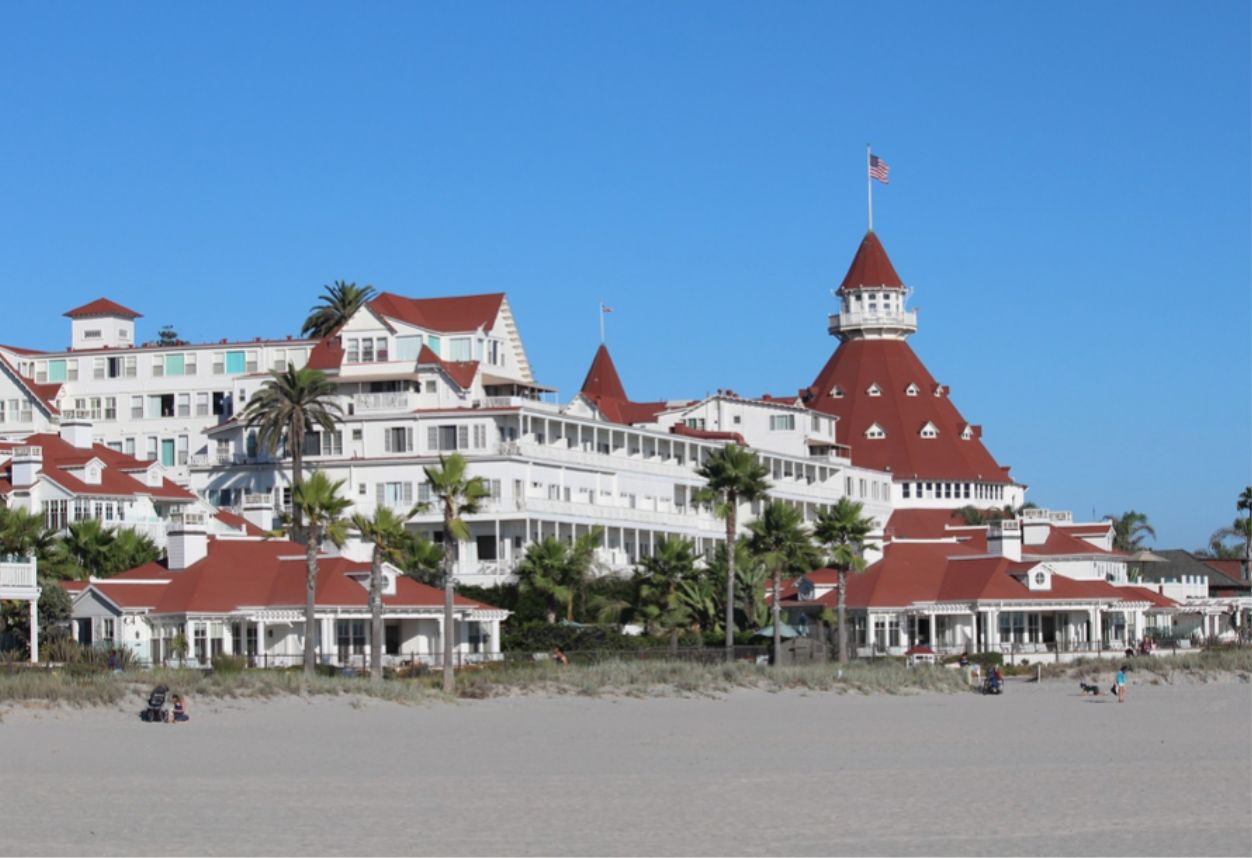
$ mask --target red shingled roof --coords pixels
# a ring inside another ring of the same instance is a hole
[[[54,434],[32,434],[22,441],[22,446],[39,446],[42,451],[41,475],[74,494],[116,497],[145,495],[168,500],[195,501],[195,495],[167,479],[162,479],[162,486],[149,486],[131,473],[145,470],[151,465],[99,444],[86,449],[75,447]],[[104,462],[100,484],[88,484],[67,470],[84,465],[94,457]],[[11,459],[0,466],[0,473],[5,481],[11,482],[12,464]]]
[[[1024,555],[1063,555],[1086,554],[1120,554],[1120,552],[1110,552],[1082,539],[1056,528],[1052,526],[1044,543],[1036,545],[1022,544],[1022,551]]]
[[[46,408],[50,413],[55,414],[60,413],[54,402],[62,387],[61,383],[37,383],[21,375],[18,371],[4,356],[0,354],[0,365],[11,378],[20,386],[24,388]]]
[[[611,422],[628,425],[653,422],[658,414],[667,408],[667,402],[632,402],[628,398],[607,347],[602,343],[596,353],[579,393],[601,413],[603,417]]]
[[[417,366],[436,366],[442,369],[452,381],[464,390],[470,389],[478,372],[479,362],[475,361],[465,361],[461,362],[445,361],[437,355],[427,345],[423,344],[417,358]]]
[[[884,287],[903,288],[903,284],[875,233],[870,230],[864,237],[844,278],[838,291],[842,293],[848,290],[863,288],[879,288]]]
[[[120,316],[133,319],[143,315],[106,298],[100,298],[66,312],[64,316],[74,318],[93,316]]]
[[[300,607],[305,603],[305,562],[303,546],[284,540],[227,540],[209,539],[207,556],[184,570],[168,571],[160,564],[150,564],[119,576],[131,579],[154,576],[158,571],[169,579],[152,610],[159,614],[180,614],[189,612],[224,613],[247,607]],[[318,582],[315,597],[317,606],[368,607],[368,589],[348,575],[369,573],[370,563],[352,561],[342,557],[324,557],[319,560]],[[384,605],[395,607],[440,607],[443,603],[443,592],[401,575],[396,581],[396,594],[383,597]],[[491,606],[457,595],[453,603],[460,607],[492,610]]]
[[[890,469],[896,481],[908,479],[1010,482],[1006,469],[999,466],[976,435],[967,440],[960,438],[967,423],[945,392],[935,397],[936,382],[906,342],[901,340],[857,338],[840,344],[810,388],[809,408],[839,417],[843,443],[851,445],[853,464],[879,470]],[[940,434],[935,438],[922,438],[918,428],[932,422]],[[885,439],[867,439],[864,433],[875,423],[886,433]],[[921,390],[916,396],[905,395],[910,383]],[[876,384],[881,394],[873,397],[867,391]],[[843,394],[837,398],[830,394],[837,386]]]
[[[422,299],[408,298],[384,291],[368,303],[370,308],[380,316],[393,318],[424,329],[443,332],[466,332],[490,328],[494,325],[505,296],[501,293]]]

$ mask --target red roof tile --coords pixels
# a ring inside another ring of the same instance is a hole
[[[0,366],[17,384],[25,389],[51,413],[55,414],[60,413],[54,402],[62,387],[61,383],[37,383],[21,375],[4,356],[0,354]]]
[[[869,230],[863,239],[839,288],[838,292],[862,288],[878,288],[883,287],[902,288],[903,284],[875,233]]]
[[[602,343],[596,353],[579,393],[601,413],[603,417],[611,422],[628,425],[654,422],[657,414],[667,409],[667,402],[632,402],[628,398],[607,347]]]
[[[1107,551],[1073,535],[1053,527],[1049,531],[1048,535],[1044,543],[1036,545],[1022,544],[1022,551],[1023,555],[1050,555],[1099,554],[1106,555],[1114,553]]]
[[[423,299],[408,298],[384,291],[369,303],[370,308],[380,316],[393,318],[424,329],[442,332],[468,332],[493,327],[505,297],[503,293]]]
[[[158,498],[191,502],[195,500],[195,495],[167,479],[162,479],[162,486],[149,486],[128,472],[145,471],[151,465],[97,443],[88,449],[77,448],[54,434],[41,433],[28,436],[23,440],[22,445],[40,447],[42,452],[41,475],[69,491],[80,495],[127,496],[150,496]],[[87,484],[68,470],[84,465],[93,458],[98,458],[104,463],[99,484]],[[12,461],[0,465],[0,472],[6,480],[11,480]]]
[[[101,298],[68,311],[63,314],[67,317],[76,318],[91,316],[120,316],[133,319],[143,315],[105,298]]]
[[[470,389],[478,372],[479,362],[475,361],[445,361],[437,355],[427,345],[423,344],[417,358],[417,366],[438,366],[455,383],[464,390]]]
[[[1010,483],[1007,471],[994,460],[976,435],[967,440],[960,438],[967,423],[946,394],[934,395],[937,384],[907,343],[903,340],[858,338],[841,343],[810,388],[809,408],[838,417],[842,442],[851,446],[853,464],[878,470],[891,470],[896,480],[950,480]],[[940,431],[937,438],[922,438],[918,429],[930,421]],[[875,423],[887,434],[883,439],[867,439],[864,434]],[[917,396],[907,396],[905,391],[912,383],[921,389]],[[881,395],[871,396],[867,390],[877,384]],[[843,391],[840,397],[830,395],[836,387]]]

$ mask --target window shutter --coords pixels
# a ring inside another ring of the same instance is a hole
[[[467,426],[462,425],[457,428],[457,449],[467,449],[469,446],[469,432]]]
[[[376,484],[376,503],[379,508],[385,506],[385,484],[381,482]]]
[[[429,451],[435,452],[439,450],[438,432],[437,427],[431,426],[428,429],[428,441],[427,446]]]
[[[413,485],[410,481],[403,484],[403,502],[407,505],[411,505],[413,501]]]
[[[411,452],[415,449],[413,427],[406,427],[405,432],[405,452]]]

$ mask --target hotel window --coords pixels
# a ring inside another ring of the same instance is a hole
[[[185,370],[185,356],[181,353],[164,355],[164,374],[171,377],[183,375]]]
[[[231,412],[231,398],[229,392],[223,391],[214,391],[212,394],[212,414],[216,416],[229,416]]]
[[[336,623],[339,660],[344,661],[350,657],[364,655],[366,639],[366,624],[364,620],[338,620]]]
[[[0,423],[4,423],[6,419],[6,404],[4,400],[0,400]]]
[[[933,423],[927,422],[920,431],[920,437],[927,439],[932,439],[937,437],[939,433]]]
[[[146,454],[145,459],[148,461],[154,461],[157,459],[158,449],[158,438],[149,436],[146,440]]]
[[[476,449],[482,449],[486,447],[486,427],[480,424],[473,426],[473,447]]]
[[[705,430],[706,422],[704,418],[687,418],[682,422],[689,428],[700,430]]]
[[[198,367],[197,364],[197,353],[191,352],[184,355],[184,375],[193,376],[197,374]]]
[[[208,392],[198,392],[196,395],[196,416],[201,417],[207,417],[210,413],[210,398]]]
[[[83,332],[84,339],[98,339],[102,338],[102,329],[90,329]]]
[[[428,346],[436,356],[441,356],[441,352],[442,342],[441,338],[437,336],[427,335],[427,344]]]
[[[190,398],[190,394],[185,393],[177,394],[177,417],[189,417],[191,412]]]
[[[144,400],[142,396],[131,396],[131,406],[130,413],[132,419],[142,419],[144,416]]]
[[[770,415],[770,431],[789,431],[795,429],[795,414],[786,414],[784,415]]]
[[[259,367],[258,358],[258,352],[255,350],[250,350],[246,352],[245,367],[245,371],[249,373],[256,373]]]
[[[116,377],[112,372],[114,363],[121,360],[118,358],[95,358],[93,361],[93,379],[105,379],[106,367],[110,372],[109,378]]]
[[[374,343],[373,338],[367,337],[359,341],[359,361],[365,363],[373,362],[374,358]]]
[[[396,343],[395,356],[397,360],[406,361],[412,361],[416,360],[421,349],[422,340],[422,336],[420,335],[405,335],[396,337]]]
[[[177,458],[176,460],[178,465],[185,465],[188,463],[189,451],[189,436],[185,435],[181,435],[177,437]]]
[[[867,492],[866,479],[859,479],[858,492],[859,496],[863,498],[866,497]]]
[[[876,616],[874,620],[874,646],[881,650],[900,646],[900,628],[898,614],[885,616]]]
[[[272,370],[276,372],[284,372],[287,367],[287,354],[285,349],[276,349],[273,358],[271,365]]]
[[[385,452],[392,453],[399,453],[412,452],[414,448],[412,427],[389,427],[384,430],[384,446]]]
[[[104,402],[103,420],[113,421],[117,419],[117,397],[107,397]]]
[[[225,374],[225,357],[223,352],[214,352],[212,355],[212,374],[217,375]]]
[[[919,389],[916,384],[910,383],[906,389],[906,396],[912,397],[916,397],[919,393]]]
[[[378,483],[376,487],[377,496],[376,501],[378,506],[394,508],[401,506],[411,506],[413,502],[413,483],[405,481],[406,482],[392,482]]]
[[[247,364],[247,360],[245,352],[241,350],[239,351],[231,351],[225,353],[225,374],[239,374],[246,371]]]
[[[123,442],[123,451],[126,456],[134,457],[136,453],[136,441],[134,437],[126,437]]]
[[[905,500],[910,498],[910,483],[904,482],[902,485],[902,496]]]
[[[876,423],[874,423],[866,430],[864,434],[867,439],[881,439],[886,437],[885,431]]]
[[[877,397],[881,396],[881,389],[876,383],[872,383],[867,390],[867,394],[872,397]]]
[[[964,483],[964,499],[971,499],[971,483]]]
[[[472,359],[471,352],[471,339],[467,337],[450,338],[449,360],[454,361],[468,361]]]
[[[488,339],[486,346],[486,356],[488,364],[498,366],[503,365],[504,361],[504,354],[501,341],[493,339]]]
[[[165,356],[158,355],[153,357],[152,364],[152,377],[163,377],[165,373]]]

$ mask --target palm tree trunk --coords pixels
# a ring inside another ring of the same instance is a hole
[[[292,511],[293,533],[298,541],[302,541],[306,538],[303,533],[303,511],[295,501],[295,488],[303,483],[303,439],[302,426],[298,426],[293,422],[288,431],[288,436],[292,457]]]
[[[456,552],[456,542],[452,530],[452,509],[445,503],[444,520],[444,603],[442,687],[445,694],[452,694],[455,690],[455,678],[453,670],[454,635],[453,602],[454,583],[453,574]]]
[[[303,675],[306,681],[314,677],[317,652],[317,633],[315,611],[315,598],[318,569],[316,539],[306,539],[306,597],[304,631],[304,668]]]
[[[846,596],[847,570],[840,568],[838,572],[837,621],[838,660],[840,664],[848,664],[848,641],[846,617]]]
[[[779,570],[775,569],[772,583],[772,610],[774,666],[777,668],[781,667],[781,628],[780,593]]]
[[[372,626],[370,665],[371,682],[381,683],[383,677],[382,664],[384,631],[382,613],[382,556],[380,547],[376,544],[373,552],[370,585],[371,626]]]
[[[737,525],[736,497],[732,494],[727,497],[727,571],[725,635],[726,660],[731,663],[734,659],[734,607],[735,585],[735,540]]]

